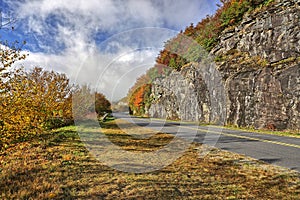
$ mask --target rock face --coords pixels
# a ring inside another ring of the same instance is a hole
[[[262,69],[239,73],[232,76],[226,80],[226,86],[228,94],[227,108],[228,112],[227,119],[227,123],[242,126],[251,126],[256,128],[283,129],[289,128],[290,129],[299,129],[300,127],[300,82],[300,71],[299,64],[285,67],[284,69],[275,69],[271,67],[267,67]]]
[[[157,117],[171,119],[178,119],[188,121],[212,122],[218,124],[224,124],[226,120],[226,94],[225,87],[222,81],[222,76],[211,59],[209,63],[207,59],[205,63],[192,63],[187,65],[179,72],[173,72],[168,76],[164,78],[158,79],[152,84],[152,92],[151,96],[152,100],[152,104],[149,110],[149,115],[153,117]]]
[[[149,114],[154,117],[159,117],[171,119],[176,119],[196,121],[209,121],[209,109],[208,111],[209,103],[209,96],[207,86],[204,81],[196,67],[192,65],[188,66],[180,72],[173,72],[167,77],[163,79],[158,79],[153,83],[152,90],[152,95],[153,101],[151,106],[149,110]]]
[[[240,25],[226,31],[221,36],[219,45],[212,51],[216,55],[225,54],[232,50],[236,50],[242,52],[247,52],[251,56],[259,56],[264,59],[267,59],[270,63],[274,63],[290,57],[295,57],[299,56],[300,50],[300,25],[299,27],[300,12],[299,8],[300,4],[300,0],[279,0],[276,4],[264,11],[258,11],[255,13],[244,17],[244,18]]]
[[[224,31],[220,38],[220,42],[210,53],[216,62],[194,63],[184,67],[181,72],[173,72],[167,77],[155,81],[152,87],[152,95],[153,101],[149,111],[149,116],[173,119],[229,124],[259,128],[278,129],[300,129],[300,7],[300,2],[295,0],[280,1],[268,8],[244,17],[239,26]]]

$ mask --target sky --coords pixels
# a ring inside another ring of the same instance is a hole
[[[155,58],[163,47],[164,42],[174,36],[181,30],[192,23],[196,24],[207,15],[213,14],[217,8],[218,0],[0,0],[2,24],[9,19],[17,19],[13,25],[15,31],[0,29],[1,40],[12,40],[27,41],[22,50],[30,55],[26,59],[15,64],[30,68],[37,66],[50,70],[66,73],[73,83],[80,84],[88,84],[94,89],[105,94],[108,99],[115,101],[125,96],[138,77],[155,64]]]

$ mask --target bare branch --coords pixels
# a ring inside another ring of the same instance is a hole
[[[2,10],[2,8],[0,8],[0,29],[4,29],[13,30],[14,28],[13,24],[15,24],[17,20],[16,18],[12,17],[11,13],[9,12],[6,17],[6,14],[5,16]]]

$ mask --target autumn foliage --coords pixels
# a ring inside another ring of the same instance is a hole
[[[138,115],[147,115],[147,109],[150,107],[151,103],[151,99],[150,97],[152,84],[155,79],[158,78],[166,76],[171,72],[170,68],[164,65],[160,64],[156,64],[155,66],[151,68],[143,75],[138,78],[133,86],[129,91],[127,96],[130,112],[131,114]]]
[[[144,84],[139,87],[133,92],[131,97],[129,101],[129,104],[130,112],[135,115],[142,115],[146,114],[145,111],[146,107],[151,105],[145,100],[149,99],[149,98],[151,91],[151,84]]]
[[[44,130],[70,123],[72,119],[71,107],[72,103],[71,98],[71,89],[68,78],[64,74],[60,74],[52,71],[45,71],[40,68],[35,68],[28,72],[21,68],[11,71],[3,73],[2,72],[0,94],[0,110],[1,116],[0,121],[1,125],[0,130],[1,137],[0,146],[16,140],[22,140],[31,135],[37,134]]]
[[[155,66],[146,72],[146,74],[138,78],[134,86],[129,90],[129,105],[133,114],[144,115],[151,101],[150,94],[151,87],[149,87],[156,78],[169,74],[171,70],[180,71],[183,66],[192,62],[200,62],[202,58],[205,58],[212,49],[218,42],[221,32],[228,28],[233,27],[241,21],[244,14],[264,5],[271,3],[274,0],[221,0],[222,5],[218,5],[219,8],[214,15],[208,16],[198,23],[197,25],[191,24],[183,31],[173,38],[165,42],[164,49],[160,51],[157,57]]]
[[[72,93],[72,103],[73,105],[72,110],[73,116],[75,121],[79,121],[88,119],[92,117],[93,118],[100,117],[104,115],[106,113],[111,113],[111,104],[106,98],[104,95],[98,92],[92,91],[90,87],[87,85],[84,85],[80,86],[76,86],[73,92]]]
[[[163,50],[161,50],[156,60],[157,63],[165,65],[170,67],[180,72],[181,67],[186,64],[190,62],[195,62],[200,61],[202,57],[206,55],[204,51],[208,52],[218,43],[221,32],[228,28],[233,26],[239,23],[246,12],[248,12],[256,8],[272,2],[272,0],[222,0],[222,6],[219,4],[219,8],[214,15],[208,16],[197,24],[198,25],[190,24],[185,30],[180,32],[178,35],[166,42]]]
[[[11,65],[18,60],[26,59],[19,48],[9,47],[5,46],[0,49],[1,58],[0,61],[0,150],[8,146],[12,143],[25,140],[35,135],[43,133],[45,130],[68,125],[73,123],[73,117],[77,110],[73,114],[73,96],[79,94],[83,94],[77,103],[82,111],[85,107],[88,112],[95,110],[99,116],[105,112],[110,112],[110,103],[103,94],[97,92],[93,92],[86,86],[79,86],[71,85],[67,76],[63,74],[52,71],[48,71],[37,67],[31,70],[26,70],[23,68],[12,68]],[[93,97],[92,101],[88,102],[89,96]],[[81,92],[85,90],[88,94]]]
[[[0,73],[10,67],[11,67],[11,65],[17,61],[22,60],[26,58],[26,54],[22,53],[21,52],[21,47],[27,42],[24,42],[20,45],[18,41],[14,41],[13,43],[9,43],[8,41],[0,41]]]
[[[107,113],[111,113],[112,112],[111,108],[111,104],[102,93],[95,92],[95,100],[94,104],[96,113],[97,113],[98,117],[100,117],[105,114]]]

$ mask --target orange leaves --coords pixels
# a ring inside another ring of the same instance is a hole
[[[72,155],[70,154],[64,154],[63,153],[62,158],[64,161],[68,161],[72,160]]]
[[[136,93],[135,94],[134,100],[133,101],[133,105],[138,108],[140,108],[141,105],[142,107],[143,99],[145,90],[145,86],[147,85],[145,85],[141,86],[140,88],[138,88]]]
[[[168,75],[171,71],[171,69],[167,66],[163,64],[159,64],[157,63],[151,68],[143,75],[138,78],[133,86],[129,91],[127,96],[128,102],[129,107],[131,112],[136,115],[144,115],[147,111],[151,104],[151,100],[150,96],[151,92],[151,86],[152,82],[158,78],[160,78]]]
[[[149,106],[151,89],[151,84],[144,84],[139,87],[132,93],[131,94],[129,98],[129,106],[134,115],[144,115],[147,109],[147,106]]]

